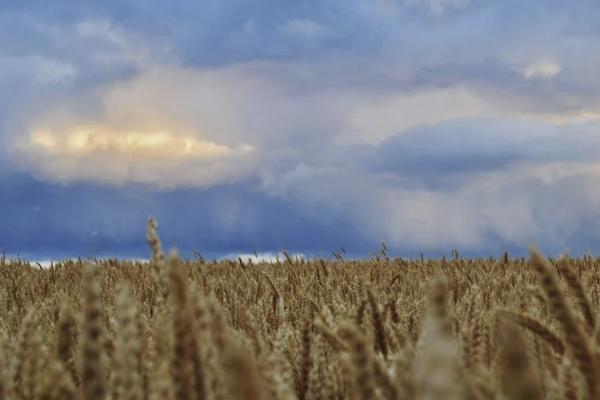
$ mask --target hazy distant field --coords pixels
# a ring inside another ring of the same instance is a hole
[[[371,259],[362,261],[308,261],[290,258],[278,263],[213,262],[187,261],[163,254],[155,228],[150,224],[148,234],[153,256],[151,263],[106,261],[92,266],[70,261],[44,269],[9,260],[0,264],[0,399],[498,399],[597,399],[600,387],[598,318],[600,279],[600,259],[589,258],[549,262],[534,252],[531,260],[504,258],[496,260],[486,259],[411,260],[390,259],[383,250]]]

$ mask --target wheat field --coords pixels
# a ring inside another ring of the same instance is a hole
[[[499,259],[463,259],[456,252],[451,259],[427,260],[390,259],[384,247],[368,261],[306,260],[286,255],[285,260],[272,262],[182,260],[174,253],[164,255],[154,220],[149,221],[147,235],[152,253],[151,262],[106,260],[94,262],[66,261],[44,269],[21,261],[0,260],[0,399],[126,399],[130,400],[189,399],[590,399],[600,398],[600,338],[597,314],[600,304],[600,259],[590,258],[548,260],[533,248],[530,259],[514,259],[506,255]]]

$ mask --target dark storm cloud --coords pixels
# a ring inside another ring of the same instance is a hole
[[[160,233],[166,248],[177,248],[189,257],[195,249],[206,256],[215,257],[242,251],[253,252],[279,251],[285,248],[293,252],[310,252],[314,255],[329,255],[331,251],[346,246],[362,253],[376,247],[376,242],[362,236],[359,229],[333,209],[323,206],[313,209],[262,194],[249,187],[218,187],[206,190],[180,190],[168,192],[159,192],[139,186],[116,188],[82,184],[68,186],[44,183],[24,175],[12,174],[0,178],[0,202],[2,206],[2,223],[0,227],[0,251],[36,258],[46,258],[72,256],[110,256],[147,257],[149,252],[145,239],[145,226],[150,215],[155,216],[160,221]]]
[[[426,186],[450,186],[458,184],[476,174],[501,170],[518,163],[585,162],[600,162],[600,136],[597,132],[599,124],[589,123],[566,125],[560,127],[523,120],[469,119],[453,121],[425,127],[415,128],[396,136],[391,137],[377,145],[368,162],[370,171],[394,173],[410,178],[412,184],[420,184]]]

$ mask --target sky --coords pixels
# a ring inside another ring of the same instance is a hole
[[[151,215],[157,218],[165,247],[177,247],[188,257],[195,251],[211,256],[287,251],[312,256],[328,255],[342,247],[351,255],[367,256],[384,242],[394,256],[447,255],[454,249],[472,256],[496,256],[505,251],[522,255],[531,243],[549,253],[600,254],[600,42],[600,3],[596,1],[536,0],[206,0],[109,0],[97,2],[0,0],[0,251],[34,259],[99,256],[144,257],[149,253],[145,239],[145,224]]]

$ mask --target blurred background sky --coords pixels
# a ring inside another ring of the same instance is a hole
[[[367,255],[384,240],[394,256],[446,255],[455,247],[465,255],[496,256],[506,250],[521,254],[534,242],[547,252],[600,253],[600,1],[538,0],[275,0],[161,1],[157,0],[53,1],[1,0],[0,11],[0,251],[35,259],[81,256],[146,257],[145,225],[150,214],[158,218],[165,247],[177,246],[188,257],[194,249],[210,257],[285,249],[308,255],[326,255],[342,246],[354,256]]]

